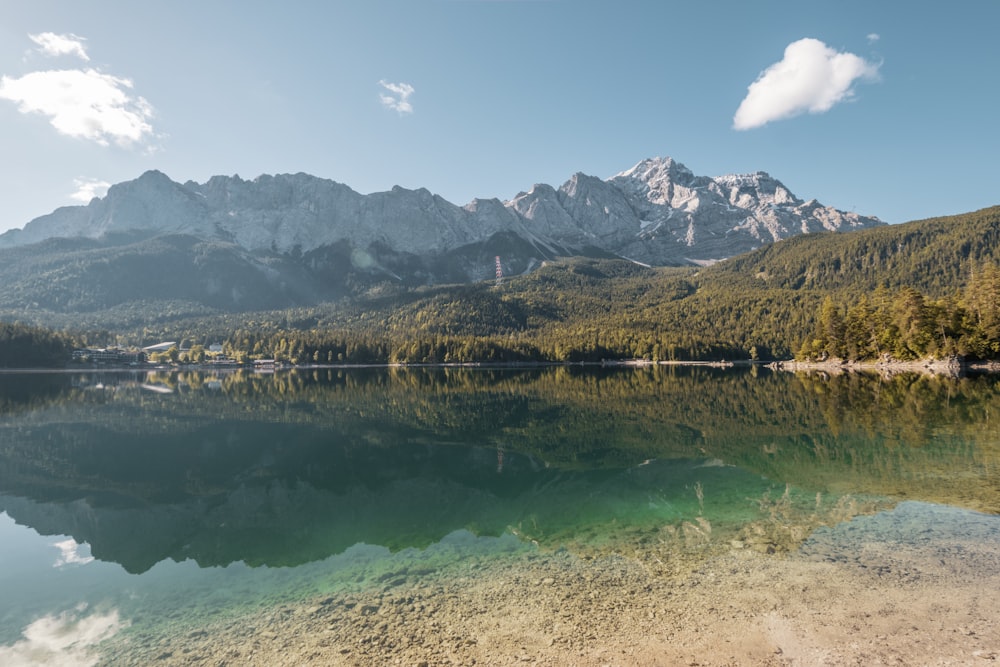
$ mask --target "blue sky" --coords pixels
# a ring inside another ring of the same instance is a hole
[[[891,3],[887,1],[681,2],[662,0],[332,0],[321,2],[65,0],[0,0],[0,231],[19,226],[60,206],[78,204],[112,184],[157,168],[178,182],[235,174],[250,179],[262,174],[305,172],[344,183],[360,192],[424,187],[461,206],[475,197],[509,198],[541,181],[558,186],[576,171],[607,178],[650,156],[671,156],[702,176],[767,170],[800,197],[894,222],[964,212],[1000,203],[997,117],[1000,110],[1000,3],[993,0]]]

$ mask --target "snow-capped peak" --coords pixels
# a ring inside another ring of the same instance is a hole
[[[674,181],[687,181],[694,177],[693,173],[684,165],[668,157],[654,157],[642,160],[631,168],[617,174],[609,179],[610,181],[635,180],[650,184],[654,184],[667,179]]]
[[[147,172],[137,179],[112,186],[105,197],[82,207],[65,207],[0,236],[0,248],[31,243],[56,236],[99,237],[110,232],[136,229],[223,239],[249,250],[306,251],[339,244],[370,253],[378,249],[401,255],[431,256],[484,243],[499,232],[567,252],[597,249],[651,264],[676,264],[731,256],[772,241],[803,232],[880,225],[878,220],[799,200],[778,181],[763,172],[716,177],[695,176],[687,167],[669,157],[649,158],[606,180],[578,172],[558,189],[541,183],[507,201],[477,200],[462,208],[424,189],[399,188],[363,196],[345,185],[305,174],[262,175],[250,181],[235,177],[214,176],[205,184],[173,182],[161,172]]]

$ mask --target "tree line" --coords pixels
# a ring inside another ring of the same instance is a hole
[[[870,360],[884,358],[911,360],[929,357],[942,358],[954,356],[978,359],[996,359],[1000,354],[1000,268],[990,261],[974,269],[965,288],[953,296],[932,298],[909,286],[893,291],[883,288],[876,289],[870,296],[863,295],[850,303],[838,303],[830,296],[824,300],[817,315],[814,333],[803,342],[797,356],[808,359],[820,359],[830,357],[852,360]]]
[[[5,368],[48,367],[65,365],[78,342],[73,336],[45,328],[14,322],[0,322],[0,367]]]

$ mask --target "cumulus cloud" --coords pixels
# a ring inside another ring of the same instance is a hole
[[[123,147],[130,147],[140,143],[154,135],[150,121],[154,113],[151,105],[142,97],[132,93],[133,84],[131,80],[105,73],[95,68],[34,71],[19,77],[0,76],[0,100],[8,100],[17,104],[20,112],[26,114],[39,114],[48,117],[50,124],[60,133],[72,137],[89,140],[105,146],[113,143]],[[62,35],[47,32],[29,35],[41,53],[51,56],[70,55],[89,61],[82,38],[72,34]]]
[[[380,93],[380,98],[381,102],[385,107],[396,111],[400,114],[408,114],[413,112],[413,108],[408,99],[415,91],[414,87],[407,83],[393,83],[380,80],[379,84],[386,92]]]
[[[88,178],[73,179],[76,190],[69,196],[75,200],[86,204],[96,197],[103,197],[107,192],[111,184],[105,181]]]
[[[880,40],[880,35],[877,33],[871,33],[867,35],[867,39],[870,43],[874,43]]]
[[[806,112],[813,113],[826,112],[838,103],[851,99],[854,95],[853,86],[859,80],[878,80],[878,66],[850,53],[840,53],[818,40],[807,38],[791,43],[786,47],[783,59],[767,68],[749,88],[734,117],[733,125],[736,130],[753,129],[772,121],[789,118]]]
[[[41,52],[49,56],[72,55],[86,61],[90,60],[83,45],[84,38],[71,34],[61,35],[50,32],[45,32],[35,35],[29,34],[29,38],[38,45]]]
[[[51,125],[59,132],[68,136],[90,140],[102,145],[107,145],[112,142],[125,148],[141,142],[152,135],[153,129],[150,123],[153,113],[152,108],[144,98],[132,95],[133,83],[128,79],[103,73],[94,69],[81,70],[53,70],[33,72],[18,78],[3,76],[0,80],[0,98],[16,103],[20,112],[26,114],[35,113],[47,116]]]

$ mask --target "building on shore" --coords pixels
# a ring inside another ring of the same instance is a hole
[[[72,351],[72,361],[79,363],[88,363],[100,365],[138,365],[146,362],[146,353],[141,350],[126,350],[119,348],[85,348]]]
[[[165,352],[176,346],[177,348],[177,342],[172,341],[163,342],[142,348],[142,351],[148,354],[155,352]]]

